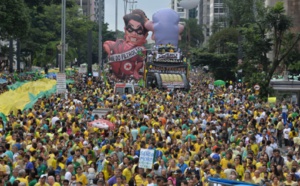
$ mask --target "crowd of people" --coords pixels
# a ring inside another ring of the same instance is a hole
[[[69,91],[68,96],[56,95],[39,99],[32,109],[10,114],[4,129],[0,131],[1,139],[0,152],[0,184],[7,186],[85,186],[89,185],[106,186],[164,186],[187,186],[210,185],[208,181],[209,177],[241,181],[253,184],[272,185],[298,185],[300,180],[300,167],[299,134],[300,122],[298,106],[292,103],[283,101],[272,106],[255,97],[254,93],[246,89],[240,89],[234,86],[224,87],[212,86],[214,79],[198,70],[190,74],[191,90],[187,92],[179,90],[162,90],[141,88],[134,94],[121,94],[113,90],[114,77],[108,77],[109,85],[99,78],[95,78],[92,83],[87,84],[82,76],[76,74],[72,77],[76,83],[68,87]],[[87,123],[99,119],[98,115],[91,114],[95,108],[108,108],[112,109],[102,118],[111,121],[115,126],[115,130],[108,130],[92,127]],[[152,169],[146,169],[139,167],[140,149],[155,149]],[[5,125],[1,119],[0,124]]]

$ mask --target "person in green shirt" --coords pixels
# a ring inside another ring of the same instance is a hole
[[[37,161],[38,167],[37,165],[37,170],[38,176],[41,176],[43,173],[44,175],[47,169],[47,165],[42,161],[44,161],[42,157],[39,157]]]
[[[29,186],[35,186],[35,185],[38,181],[36,178],[36,174],[33,172],[31,172],[28,178],[29,182]]]
[[[9,181],[12,185],[13,183],[16,179],[18,176],[18,171],[20,170],[16,169],[13,169],[12,174],[12,175],[9,180]]]

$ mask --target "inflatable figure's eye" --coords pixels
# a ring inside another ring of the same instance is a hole
[[[126,28],[126,29],[129,33],[136,32],[136,34],[141,35],[145,34],[144,33],[143,28],[141,27],[136,28],[138,29],[133,28],[133,26],[132,25],[128,25]]]
[[[128,26],[126,30],[130,33],[134,32],[133,31],[132,27],[130,26]]]

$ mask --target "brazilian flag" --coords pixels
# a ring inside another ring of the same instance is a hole
[[[1,111],[0,114],[0,119],[1,117],[4,124],[3,128],[4,127],[5,128],[7,122],[7,118]]]
[[[144,87],[144,80],[142,79],[141,78],[138,82],[138,86],[143,87]]]

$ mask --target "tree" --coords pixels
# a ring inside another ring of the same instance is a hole
[[[288,58],[296,47],[300,39],[300,34],[290,34],[289,28],[290,29],[292,25],[291,18],[285,14],[284,6],[282,2],[279,2],[273,7],[265,10],[265,16],[261,17],[256,23],[252,24],[247,28],[243,28],[243,32],[245,39],[243,46],[246,56],[245,63],[242,65],[247,79],[250,83],[248,85],[252,87],[254,84],[252,83],[259,83],[262,88],[262,96],[267,96],[269,89],[267,88],[276,70],[280,65],[285,63],[287,64],[289,63]],[[260,73],[263,77],[261,79],[257,78],[258,82],[253,82],[252,80],[255,76],[253,72],[253,67],[256,67],[256,73],[258,67],[261,71]],[[287,37],[289,37],[289,42],[285,42]],[[267,58],[269,54],[271,57]]]
[[[0,37],[1,39],[20,38],[26,37],[27,34],[30,26],[30,21],[29,12],[27,7],[23,0],[10,0],[6,1],[0,1]]]
[[[208,45],[209,49],[207,50],[210,52],[215,52],[223,54],[224,53],[236,53],[237,49],[238,39],[239,34],[239,30],[235,28],[229,27],[231,28],[225,28],[214,34],[210,37]]]
[[[229,26],[233,27],[237,27],[242,26],[246,24],[255,22],[255,17],[256,7],[258,3],[262,3],[262,1],[258,0],[248,0],[244,1],[236,0],[224,0],[225,7],[228,9],[227,13],[228,23],[229,21]]]
[[[5,39],[9,40],[9,49],[10,47],[9,54],[10,67],[9,69],[11,73],[13,70],[13,40],[15,39],[19,43],[20,39],[25,38],[27,35],[30,26],[29,23],[29,16],[28,9],[23,0],[11,0],[7,1],[0,1],[0,39]]]
[[[55,66],[55,62],[58,46],[60,45],[61,35],[61,4],[57,1],[52,1],[56,3],[50,3],[50,1],[41,1],[27,0],[30,8],[31,22],[31,27],[29,36],[24,40],[23,51],[29,51],[32,55],[33,60],[35,65],[43,66],[49,63]],[[66,20],[66,42],[68,45],[68,51],[66,54],[66,64],[70,64],[76,57],[80,63],[86,62],[87,38],[88,29],[93,31],[93,61],[98,62],[98,27],[97,23],[92,21],[87,17],[83,16],[78,10],[79,6],[72,2],[67,1]],[[108,27],[108,24],[103,24],[102,37],[104,41],[110,39],[114,39],[114,33],[107,31]],[[103,58],[106,54],[103,52]]]
[[[202,27],[197,23],[197,19],[186,19],[185,21],[184,19],[185,27],[183,32],[181,35],[181,39],[179,43],[179,47],[182,49],[184,49],[187,51],[191,48],[196,47],[200,47],[204,40],[204,37]]]
[[[215,79],[230,80],[234,80],[235,78],[234,74],[234,70],[237,64],[237,59],[236,54],[229,53],[225,54],[220,54],[203,52],[200,48],[195,48],[190,51],[192,56],[191,59],[191,65],[196,66],[200,66],[198,65],[204,66],[208,65],[213,74],[215,78]]]

